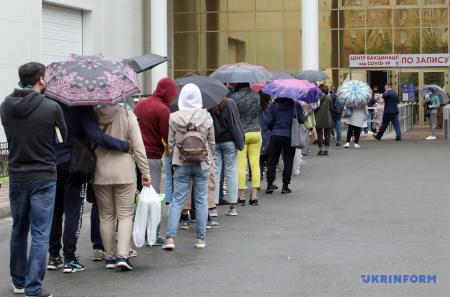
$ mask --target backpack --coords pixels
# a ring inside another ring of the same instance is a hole
[[[181,140],[177,146],[179,150],[180,156],[181,161],[193,162],[201,162],[206,161],[208,156],[207,143],[205,139],[201,133],[197,132],[197,127],[191,123],[187,126],[187,133],[183,136]]]
[[[331,94],[335,96],[333,96],[334,106],[335,110],[337,110],[337,114],[342,114],[344,110],[344,103],[341,103],[338,98],[336,94]]]

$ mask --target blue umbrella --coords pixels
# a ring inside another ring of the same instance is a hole
[[[343,83],[339,88],[337,93],[339,102],[346,104],[349,107],[365,106],[372,96],[372,91],[370,87],[367,83],[361,81],[355,80],[348,80]]]

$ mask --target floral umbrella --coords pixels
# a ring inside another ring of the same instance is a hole
[[[139,93],[139,91],[136,74],[130,67],[122,62],[114,61],[106,58],[101,55],[87,56],[76,55],[72,54],[67,61],[51,63],[46,70],[45,78],[47,85],[45,95],[60,102],[69,106],[98,105],[112,105],[124,100],[127,97],[135,95]]]
[[[260,90],[265,93],[277,97],[290,98],[297,101],[302,101],[308,104],[317,103],[320,99],[322,93],[318,87],[314,84],[304,80],[292,79],[280,79],[269,82]]]
[[[337,94],[339,101],[345,104],[349,107],[365,106],[370,99],[372,95],[372,91],[370,87],[367,83],[357,80],[346,80],[339,88]]]

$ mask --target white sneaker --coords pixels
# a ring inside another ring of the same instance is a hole
[[[425,139],[427,140],[436,140],[436,136],[430,136]]]
[[[360,145],[355,143],[354,145],[354,149],[355,148],[359,149],[360,147]]]
[[[12,285],[13,289],[13,293],[16,294],[25,294],[25,289],[23,288],[16,287],[13,283]]]
[[[343,147],[344,148],[349,148],[350,144],[350,142],[349,144],[348,142],[344,144]]]
[[[209,215],[212,217],[218,217],[218,214],[217,209],[212,209],[210,210],[209,211]]]
[[[197,239],[195,243],[195,247],[198,249],[202,249],[206,247],[206,245],[205,240],[201,239]]]

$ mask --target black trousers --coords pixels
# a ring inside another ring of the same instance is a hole
[[[267,170],[267,181],[270,185],[275,181],[276,177],[276,167],[281,154],[282,154],[284,164],[283,171],[283,176],[282,181],[284,186],[290,184],[293,167],[293,163],[295,155],[295,148],[291,147],[291,138],[289,137],[272,135],[270,139],[269,149],[268,153]]]
[[[388,114],[384,113],[383,116],[381,127],[376,136],[377,139],[381,139],[389,124],[390,123],[392,123],[396,132],[396,139],[399,140],[401,139],[401,129],[400,124],[398,118],[398,113],[392,114]]]
[[[69,173],[69,162],[57,166],[57,183],[52,225],[49,240],[49,252],[51,257],[59,257],[61,248],[63,247],[63,256],[68,261],[75,260],[76,247],[82,224],[83,207],[85,196],[85,190],[86,184],[79,178]],[[62,236],[63,226],[62,226],[64,215],[64,231]],[[62,238],[63,246],[61,244],[61,236]]]
[[[354,135],[354,141],[357,145],[359,142],[359,141],[362,129],[361,127],[354,126],[349,124],[348,126],[347,137],[347,143],[350,143],[352,135],[353,137]]]
[[[319,149],[321,149],[323,146],[328,147],[330,146],[331,130],[331,128],[316,128],[316,129],[318,136],[318,141],[317,141]]]

